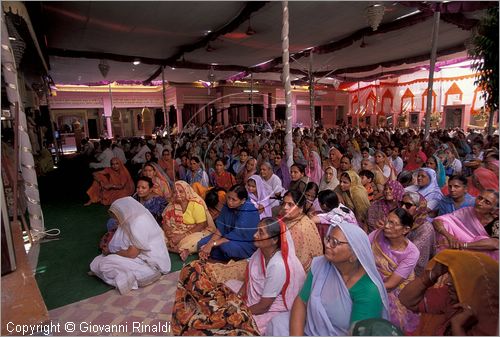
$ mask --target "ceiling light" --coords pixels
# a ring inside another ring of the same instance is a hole
[[[208,52],[212,52],[215,51],[215,47],[214,49],[210,44],[209,42],[206,47],[206,51]]]
[[[258,90],[243,90],[244,93],[257,93],[260,91]]]
[[[14,41],[16,41],[16,38],[14,37],[9,37],[9,40]]]
[[[255,34],[257,32],[252,28],[251,24],[251,20],[249,17],[249,23],[246,33],[246,35],[251,36]]]
[[[384,5],[379,4],[375,4],[370,6],[365,9],[365,17],[368,23],[372,28],[373,32],[377,30],[379,25],[382,21],[384,15],[385,9]]]
[[[175,67],[171,67],[171,70],[175,70],[176,68]]]
[[[142,62],[138,59],[137,59],[133,61],[133,65],[137,65],[136,66],[140,64]]]

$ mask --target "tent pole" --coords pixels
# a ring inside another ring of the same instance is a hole
[[[311,48],[311,50],[309,60],[309,87],[310,103],[310,107],[311,129],[311,134],[313,142],[314,142],[315,132],[315,109],[314,94],[315,96],[314,89],[314,84],[313,63],[313,52]]]
[[[432,105],[433,82],[436,58],[438,39],[439,29],[440,13],[438,10],[434,12],[434,20],[432,40],[432,44],[430,64],[427,94],[427,100],[425,116],[425,139],[429,139],[430,129],[430,120]]]
[[[169,118],[167,110],[166,99],[166,91],[165,84],[164,71],[165,67],[163,65],[162,68],[162,86],[163,96],[162,94],[163,102],[164,127],[166,132],[166,136],[169,137]]]
[[[281,36],[282,44],[282,58],[283,68],[282,79],[285,89],[286,115],[286,129],[285,138],[287,162],[289,168],[293,163],[293,154],[292,131],[292,103],[291,86],[290,75],[289,52],[289,23],[288,0],[283,0],[282,5],[283,14],[282,21],[282,32]]]

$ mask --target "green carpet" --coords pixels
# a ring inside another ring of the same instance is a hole
[[[84,190],[91,184],[91,174],[77,158],[59,163],[59,169],[44,177],[39,178],[41,201],[46,229],[57,228],[61,230],[59,239],[42,243],[36,273],[36,279],[46,305],[49,310],[104,293],[113,288],[96,277],[88,275],[90,262],[99,254],[98,247],[99,240],[106,231],[107,207],[100,205],[92,205],[84,208],[82,204],[88,200]],[[172,271],[180,270],[183,264],[177,254],[170,254],[172,266]],[[198,256],[191,256],[188,261],[194,260]]]

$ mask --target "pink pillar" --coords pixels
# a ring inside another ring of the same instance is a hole
[[[270,104],[270,119],[271,121],[275,121],[276,120],[275,116],[276,104]]]
[[[263,120],[266,121],[267,121],[268,113],[270,104],[269,103],[269,97],[267,94],[263,96],[263,108],[264,106],[263,113]]]
[[[103,100],[104,116],[106,119],[106,126],[109,139],[113,137],[112,128],[111,116],[112,114],[112,108],[111,101],[110,97],[104,96],[103,95]]]
[[[179,132],[181,131],[183,124],[182,117],[182,113],[183,105],[181,104],[177,104],[175,107],[176,111],[177,121],[177,127]]]

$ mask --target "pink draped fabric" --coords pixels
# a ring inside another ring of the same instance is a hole
[[[435,220],[440,220],[447,232],[454,236],[457,239],[462,242],[474,242],[489,238],[489,236],[484,227],[479,221],[475,214],[474,207],[464,207],[453,212],[436,218]],[[447,248],[448,245],[445,237],[437,233],[437,239],[438,245],[437,252]],[[498,250],[493,251],[481,251],[489,255],[498,261],[499,259],[499,254]]]
[[[310,153],[308,166],[306,168],[306,174],[310,179],[310,180],[314,182],[319,186],[321,181],[322,175],[323,175],[321,161],[319,154],[315,151],[311,151]],[[311,158],[312,155],[312,160]]]

